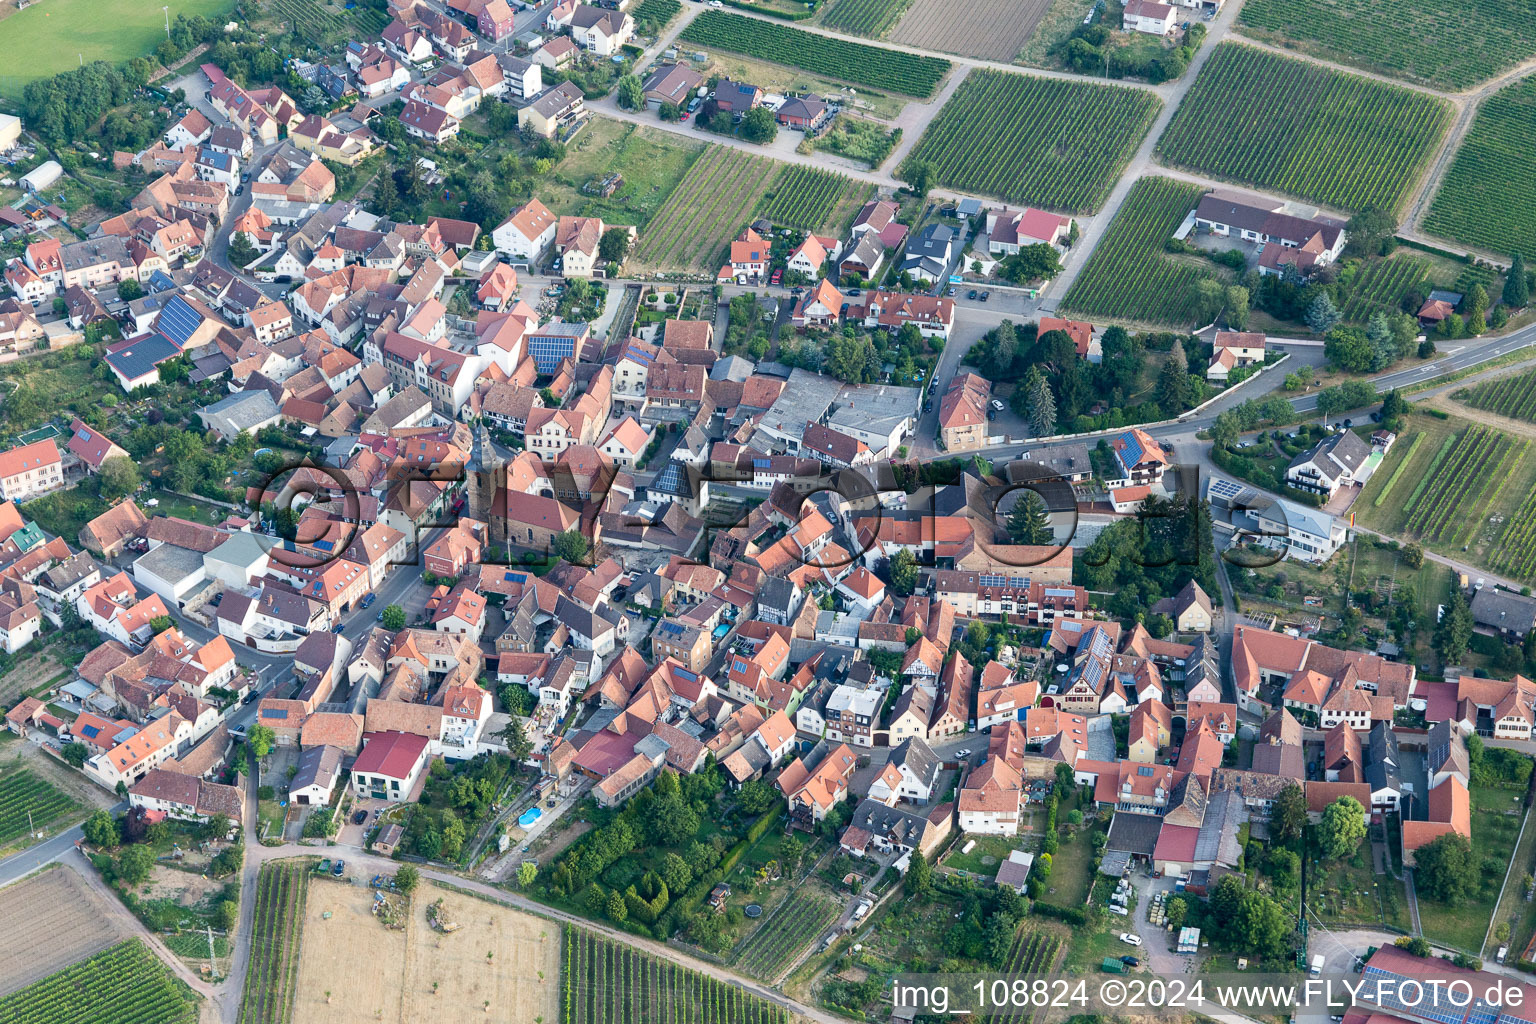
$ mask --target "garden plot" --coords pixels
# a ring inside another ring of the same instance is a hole
[[[701,155],[641,236],[635,260],[638,265],[650,269],[713,275],[719,268],[726,245],[745,227],[778,165],[769,159],[747,155],[725,147],[713,146]]]

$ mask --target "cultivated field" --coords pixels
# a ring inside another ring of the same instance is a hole
[[[294,1024],[370,1024],[382,1020],[406,1024],[434,1024],[451,1016],[469,1016],[495,1024],[528,1024],[536,1020],[557,1024],[560,998],[560,928],[537,917],[427,885],[415,892],[408,921],[403,929],[388,929],[370,911],[372,892],[356,887],[317,882],[311,893],[304,929],[304,953],[293,1017]],[[426,921],[426,907],[441,897],[442,919],[460,926],[450,934],[436,931]],[[356,969],[359,963],[375,966],[366,972]]]
[[[0,100],[10,107],[18,103],[26,83],[78,66],[81,54],[86,61],[103,60],[115,63],[151,53],[164,36],[164,17],[161,0],[51,0],[34,4],[6,19],[4,30],[5,58],[0,63]],[[168,0],[171,18],[179,14],[218,17],[234,6],[231,0]]]
[[[1012,62],[1036,28],[1049,6],[1049,0],[916,0],[888,37],[893,42],[1003,62]]]
[[[199,1018],[198,1004],[192,992],[166,968],[144,944],[136,940],[124,942],[0,1000],[0,1020],[10,1024],[196,1024]]]
[[[823,15],[820,24],[839,31],[878,38],[900,17],[910,0],[836,0]]]
[[[1457,392],[1453,397],[1462,404],[1510,418],[1536,424],[1536,369],[1524,373],[1486,382]]]
[[[970,74],[936,116],[903,165],[905,171],[918,161],[930,163],[940,184],[1008,200],[1077,213],[1090,213],[1100,206],[1154,120],[1161,101],[1145,90],[977,69]]]
[[[1170,165],[1314,201],[1341,210],[1356,211],[1369,206],[1398,212],[1450,121],[1447,103],[1406,89],[1233,43],[1222,43],[1212,55],[1158,142],[1158,154]],[[1276,97],[1286,96],[1282,113]]]
[[[711,147],[698,159],[641,236],[635,260],[638,267],[710,274],[718,271],[725,246],[751,220],[751,213],[777,165],[767,158],[755,157],[724,147]]]
[[[349,9],[341,3],[328,3],[321,0],[267,0],[266,13],[289,23],[295,34],[317,46],[326,46],[359,33],[365,37],[379,34],[389,21],[383,12],[359,3]]]
[[[567,925],[564,930],[560,1020],[565,1024],[605,1024],[620,1019],[641,1019],[634,1011],[644,1006],[646,1021],[686,1021],[690,1024],[789,1024],[789,1012],[741,989],[681,966],[655,958],[631,946],[612,941],[593,932]]]
[[[1524,580],[1536,579],[1536,459],[1528,458],[1531,441],[1457,417],[1444,420],[1415,416],[1411,427],[1423,433],[1410,444],[1396,444],[1353,505],[1362,525],[1383,533],[1414,538],[1425,546]]]
[[[72,869],[57,868],[0,890],[0,922],[47,922],[47,928],[0,928],[0,993],[13,992],[129,936],[120,926],[113,908],[89,888]]]
[[[1492,77],[1536,53],[1536,29],[1527,0],[1422,0],[1408,5],[1388,0],[1247,0],[1241,11],[1238,22],[1255,37],[1280,43],[1333,60],[1402,79],[1421,82],[1447,91],[1456,91]],[[1475,40],[1475,45],[1441,46],[1430,41],[1454,37]]]
[[[1536,126],[1536,81],[1526,78],[1485,99],[1441,184],[1424,220],[1424,229],[1437,235],[1501,253],[1536,254],[1536,149],[1531,145]]]
[[[1366,264],[1350,283],[1349,297],[1343,308],[1344,319],[1354,322],[1364,323],[1376,312],[1390,313],[1400,311],[1403,297],[1428,281],[1431,268],[1425,260],[1409,255],[1400,255]]]
[[[1067,294],[1061,300],[1059,308],[1080,314],[1179,327],[1191,327],[1194,286],[1198,281],[1215,276],[1212,266],[1199,257],[1169,255],[1163,247],[1205,192],[1200,186],[1160,177],[1138,179]]]
[[[769,918],[736,949],[733,963],[741,970],[772,982],[813,942],[821,938],[839,913],[839,907],[819,891],[799,888]]]
[[[838,174],[798,165],[789,165],[774,179],[755,212],[773,222],[807,231],[835,231],[845,223],[849,223],[873,193],[873,186]]]
[[[297,993],[296,986],[309,871],[307,862],[267,863],[261,867],[255,897],[255,929],[239,1014],[239,1024],[284,1024],[292,1018]]]
[[[680,0],[642,0],[631,13],[638,30],[660,33],[680,12],[682,7]]]
[[[876,89],[888,90],[919,98],[930,96],[951,67],[948,61],[845,41],[740,15],[709,10],[690,23],[678,37],[687,42],[724,49]]]
[[[1050,974],[1055,970],[1062,943],[1061,937],[1048,932],[1021,929],[1016,936],[1006,964],[1001,973],[1011,975],[1038,974]],[[1035,1011],[1024,1008],[989,1017],[990,1024],[1027,1024],[1034,1019]]]
[[[24,768],[7,768],[0,776],[0,846],[26,834],[30,828],[43,829],[62,818],[80,811],[80,805],[38,775]]]

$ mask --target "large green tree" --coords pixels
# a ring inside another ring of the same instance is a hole
[[[1359,801],[1349,796],[1341,796],[1323,810],[1316,834],[1319,846],[1325,857],[1337,859],[1350,855],[1358,848],[1366,833],[1365,811]]]
[[[1455,665],[1465,653],[1470,642],[1473,630],[1473,622],[1468,603],[1463,593],[1454,587],[1446,604],[1444,613],[1435,629],[1433,643],[1446,665]]]
[[[1046,503],[1040,494],[1032,490],[1020,491],[1009,515],[1007,529],[1011,543],[1029,545],[1046,545],[1055,543],[1054,531],[1049,521]]]
[[[1502,300],[1504,304],[1516,309],[1522,308],[1528,304],[1530,292],[1523,255],[1515,252],[1510,266],[1502,293]]]
[[[1288,843],[1300,839],[1307,821],[1307,803],[1302,786],[1298,783],[1291,783],[1281,790],[1271,808],[1269,826],[1271,842]]]
[[[1420,847],[1415,852],[1414,882],[1418,891],[1440,902],[1451,904],[1461,903],[1475,894],[1479,880],[1477,864],[1468,839],[1451,831]]]
[[[1191,390],[1186,353],[1182,344],[1175,342],[1159,374],[1157,385],[1157,403],[1165,415],[1171,416],[1183,411],[1191,405]]]

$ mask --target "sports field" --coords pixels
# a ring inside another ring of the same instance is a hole
[[[171,20],[178,15],[216,17],[233,8],[232,0],[40,0],[0,23],[0,40],[6,56],[0,64],[0,105],[17,107],[27,83],[79,65],[80,61],[106,60],[115,63],[151,53],[164,37],[166,13],[160,8],[168,4]]]

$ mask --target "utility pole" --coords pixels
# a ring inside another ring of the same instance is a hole
[[[168,11],[168,6],[163,6],[162,9],[165,15],[165,28],[168,41],[170,38]]]

